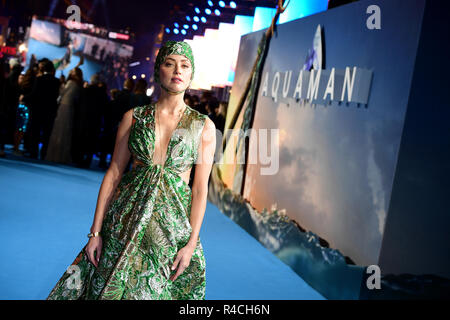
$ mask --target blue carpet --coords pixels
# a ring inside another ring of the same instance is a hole
[[[19,299],[44,299],[88,240],[86,236],[92,224],[99,188],[105,172],[79,169],[67,166],[46,164],[0,159],[0,241],[3,249],[0,253],[0,300]],[[206,259],[206,300],[253,300],[298,300],[302,299],[315,300],[324,298],[299,277],[295,272],[264,247],[244,230],[223,214],[212,204],[208,202],[200,236]]]

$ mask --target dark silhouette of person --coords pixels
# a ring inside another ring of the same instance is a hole
[[[106,49],[105,51],[105,47],[104,46],[100,52],[100,60],[102,60],[103,61]]]
[[[211,97],[209,101],[207,102],[206,107],[208,114],[209,118],[213,121],[217,129],[221,131],[223,133],[225,122],[225,118],[220,112],[220,103],[218,99],[214,97]]]
[[[186,105],[191,106],[193,109],[195,105],[193,97],[190,94],[186,93],[185,93],[184,97],[184,101]]]
[[[131,107],[133,108],[139,106],[147,105],[151,103],[151,99],[147,96],[146,92],[147,86],[147,82],[143,79],[139,79],[137,82],[131,97]]]
[[[7,120],[6,113],[7,115],[6,105],[4,101],[6,82],[5,74],[7,69],[4,59],[0,58],[0,157],[5,157],[6,155],[4,149],[6,141],[5,142],[6,136]]]
[[[200,101],[197,105],[196,107],[197,111],[201,112],[203,114],[207,114],[206,106],[209,101],[212,97],[212,93],[209,91],[204,91],[201,96]]]
[[[9,75],[7,76],[4,89],[4,100],[3,102],[5,106],[4,108],[6,119],[6,128],[3,129],[4,134],[3,143],[7,141],[12,143],[15,129],[16,116],[19,99],[20,90],[18,82],[19,75],[20,75],[23,68],[19,63],[18,60],[14,58],[9,60],[10,70]]]
[[[111,100],[107,103],[106,107],[103,112],[103,131],[101,137],[101,141],[99,150],[100,156],[99,167],[105,169],[107,168],[107,164],[106,159],[108,154],[113,155],[116,137],[119,124],[121,120],[120,115],[123,113],[117,102],[117,97],[119,93],[119,89],[112,89],[110,92]]]
[[[99,47],[98,44],[94,44],[91,48],[91,56],[95,58],[96,57],[96,53],[97,53]]]
[[[82,89],[81,102],[75,113],[75,123],[73,137],[73,158],[75,163],[80,167],[85,168],[89,168],[94,154],[98,152],[100,145],[100,137],[102,126],[102,117],[108,103],[108,98],[105,86],[101,85],[99,75],[96,74],[91,77],[91,83],[85,88]]]
[[[31,93],[23,97],[23,102],[30,107],[31,114],[30,123],[31,134],[30,151],[30,157],[35,158],[45,159],[46,154],[51,133],[58,106],[57,101],[59,95],[60,81],[54,76],[55,72],[55,69],[52,62],[48,59],[44,59],[39,62],[39,74],[34,83]],[[39,156],[39,143],[42,142],[42,148]]]
[[[133,80],[131,79],[126,79],[124,82],[124,88],[118,93],[117,100],[117,104],[119,107],[121,115],[120,113],[120,120],[124,114],[129,110],[132,108],[132,94],[135,84]]]

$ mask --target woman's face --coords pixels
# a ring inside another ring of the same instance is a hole
[[[165,60],[160,67],[160,80],[163,85],[168,89],[172,91],[181,91],[186,89],[190,85],[192,72],[192,67],[190,61],[185,56],[181,55],[168,55]]]

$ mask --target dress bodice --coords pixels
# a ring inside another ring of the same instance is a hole
[[[207,116],[187,106],[176,128],[173,132],[168,144],[164,165],[153,163],[153,156],[155,149],[155,103],[137,107],[133,109],[133,113],[134,123],[131,129],[128,146],[131,153],[134,159],[143,166],[160,167],[163,171],[167,169],[177,174],[183,173],[192,167],[198,157],[198,150],[202,132],[205,122]]]

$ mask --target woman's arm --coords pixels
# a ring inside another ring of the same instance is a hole
[[[91,228],[91,233],[100,232],[105,212],[114,194],[114,192],[121,179],[123,173],[128,163],[131,156],[128,147],[128,143],[129,135],[132,123],[133,108],[124,114],[124,115],[118,129],[113,156],[110,166],[105,175],[99,191],[93,224]]]
[[[206,207],[208,188],[208,183],[213,163],[214,163],[214,157],[216,146],[216,129],[213,121],[206,117],[206,122],[204,126],[201,138],[198,157],[196,165],[192,189],[192,201],[190,217],[190,222],[192,229],[191,235],[188,244],[194,247],[196,246]]]

